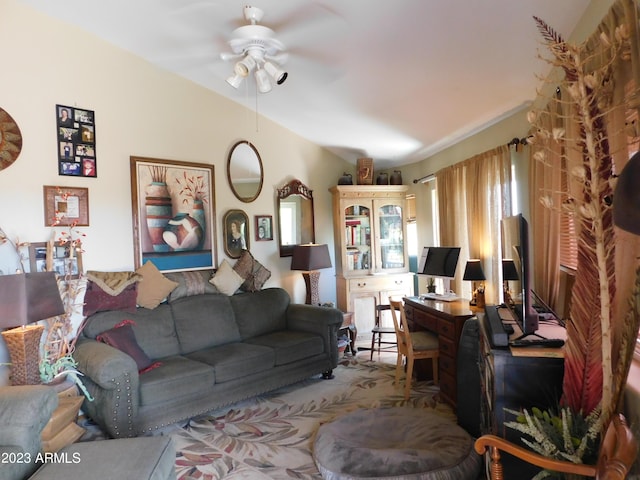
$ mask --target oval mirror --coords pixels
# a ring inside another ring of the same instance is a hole
[[[278,224],[280,248],[280,257],[292,256],[294,246],[302,244],[315,243],[314,214],[312,191],[298,180],[293,180],[277,191],[277,198]]]
[[[263,168],[260,156],[255,146],[246,140],[243,140],[238,142],[232,147],[228,157],[227,170],[227,176],[229,185],[235,196],[240,200],[246,203],[249,203],[255,200],[261,192],[263,181]]]

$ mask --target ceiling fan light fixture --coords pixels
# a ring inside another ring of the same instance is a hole
[[[264,64],[264,68],[267,73],[275,80],[278,85],[280,85],[288,78],[288,73],[280,68],[279,66],[267,60]]]
[[[229,76],[226,80],[228,84],[237,89],[241,84],[243,80],[243,77],[239,75],[235,74],[230,76]]]
[[[256,62],[252,56],[246,55],[243,59],[235,64],[234,69],[235,74],[243,77],[247,77],[252,70],[256,67]]]
[[[269,77],[266,71],[262,69],[257,69],[255,73],[255,77],[258,89],[260,93],[267,93],[271,91],[272,87]]]

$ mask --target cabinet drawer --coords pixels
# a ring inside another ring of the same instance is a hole
[[[362,291],[383,291],[404,292],[405,296],[409,294],[411,285],[406,275],[392,276],[394,275],[388,275],[386,276],[375,276],[352,278],[348,280],[349,289],[353,292]]]
[[[442,355],[438,357],[439,369],[440,372],[446,372],[450,374],[455,377],[456,373],[456,364],[455,357],[450,356],[446,355]]]
[[[449,320],[440,318],[439,320],[438,318],[437,332],[440,338],[444,336],[445,337],[454,340],[455,338],[455,325],[451,322]]]
[[[450,339],[443,336],[438,336],[439,346],[439,351],[442,356],[448,356],[455,357],[457,351],[456,346],[454,341]]]
[[[433,332],[437,332],[438,322],[437,318],[426,313],[418,310],[414,310],[413,319],[414,323]]]
[[[440,372],[439,384],[441,396],[444,401],[455,407],[456,401],[456,383],[455,376],[449,374],[445,372]]]

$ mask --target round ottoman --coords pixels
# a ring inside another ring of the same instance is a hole
[[[382,479],[415,480],[419,479],[476,480],[481,468],[481,457],[474,452],[472,436],[452,421],[442,417],[427,409],[404,407],[393,407],[356,410],[320,427],[315,438],[313,452],[315,462],[324,479],[334,480],[357,479]]]

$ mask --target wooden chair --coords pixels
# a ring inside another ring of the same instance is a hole
[[[438,384],[438,365],[439,347],[437,335],[426,331],[410,332],[409,330],[403,305],[401,301],[390,299],[390,306],[397,338],[397,345],[398,351],[395,381],[396,385],[399,385],[400,373],[402,369],[402,358],[406,356],[407,366],[404,397],[406,401],[409,399],[414,365],[414,360],[425,359],[431,359],[433,368],[433,377],[434,383]],[[398,311],[400,315],[400,319],[398,319]]]
[[[500,454],[501,450],[539,467],[547,470],[592,477],[598,480],[623,480],[636,459],[638,448],[638,443],[622,414],[617,414],[612,419],[607,429],[599,451],[597,465],[576,464],[566,461],[552,459],[538,454],[494,435],[484,435],[478,438],[475,443],[475,449],[478,454],[484,454],[488,448],[490,456],[490,480],[504,480]]]
[[[381,318],[384,311],[390,310],[390,305],[386,304],[376,304],[375,309],[375,324],[372,330],[372,338],[370,360],[372,360],[376,344],[377,342],[377,352],[381,353],[381,344],[397,346],[396,332],[394,327],[385,327],[381,326]],[[393,335],[393,341],[389,340],[383,340],[382,335]]]

